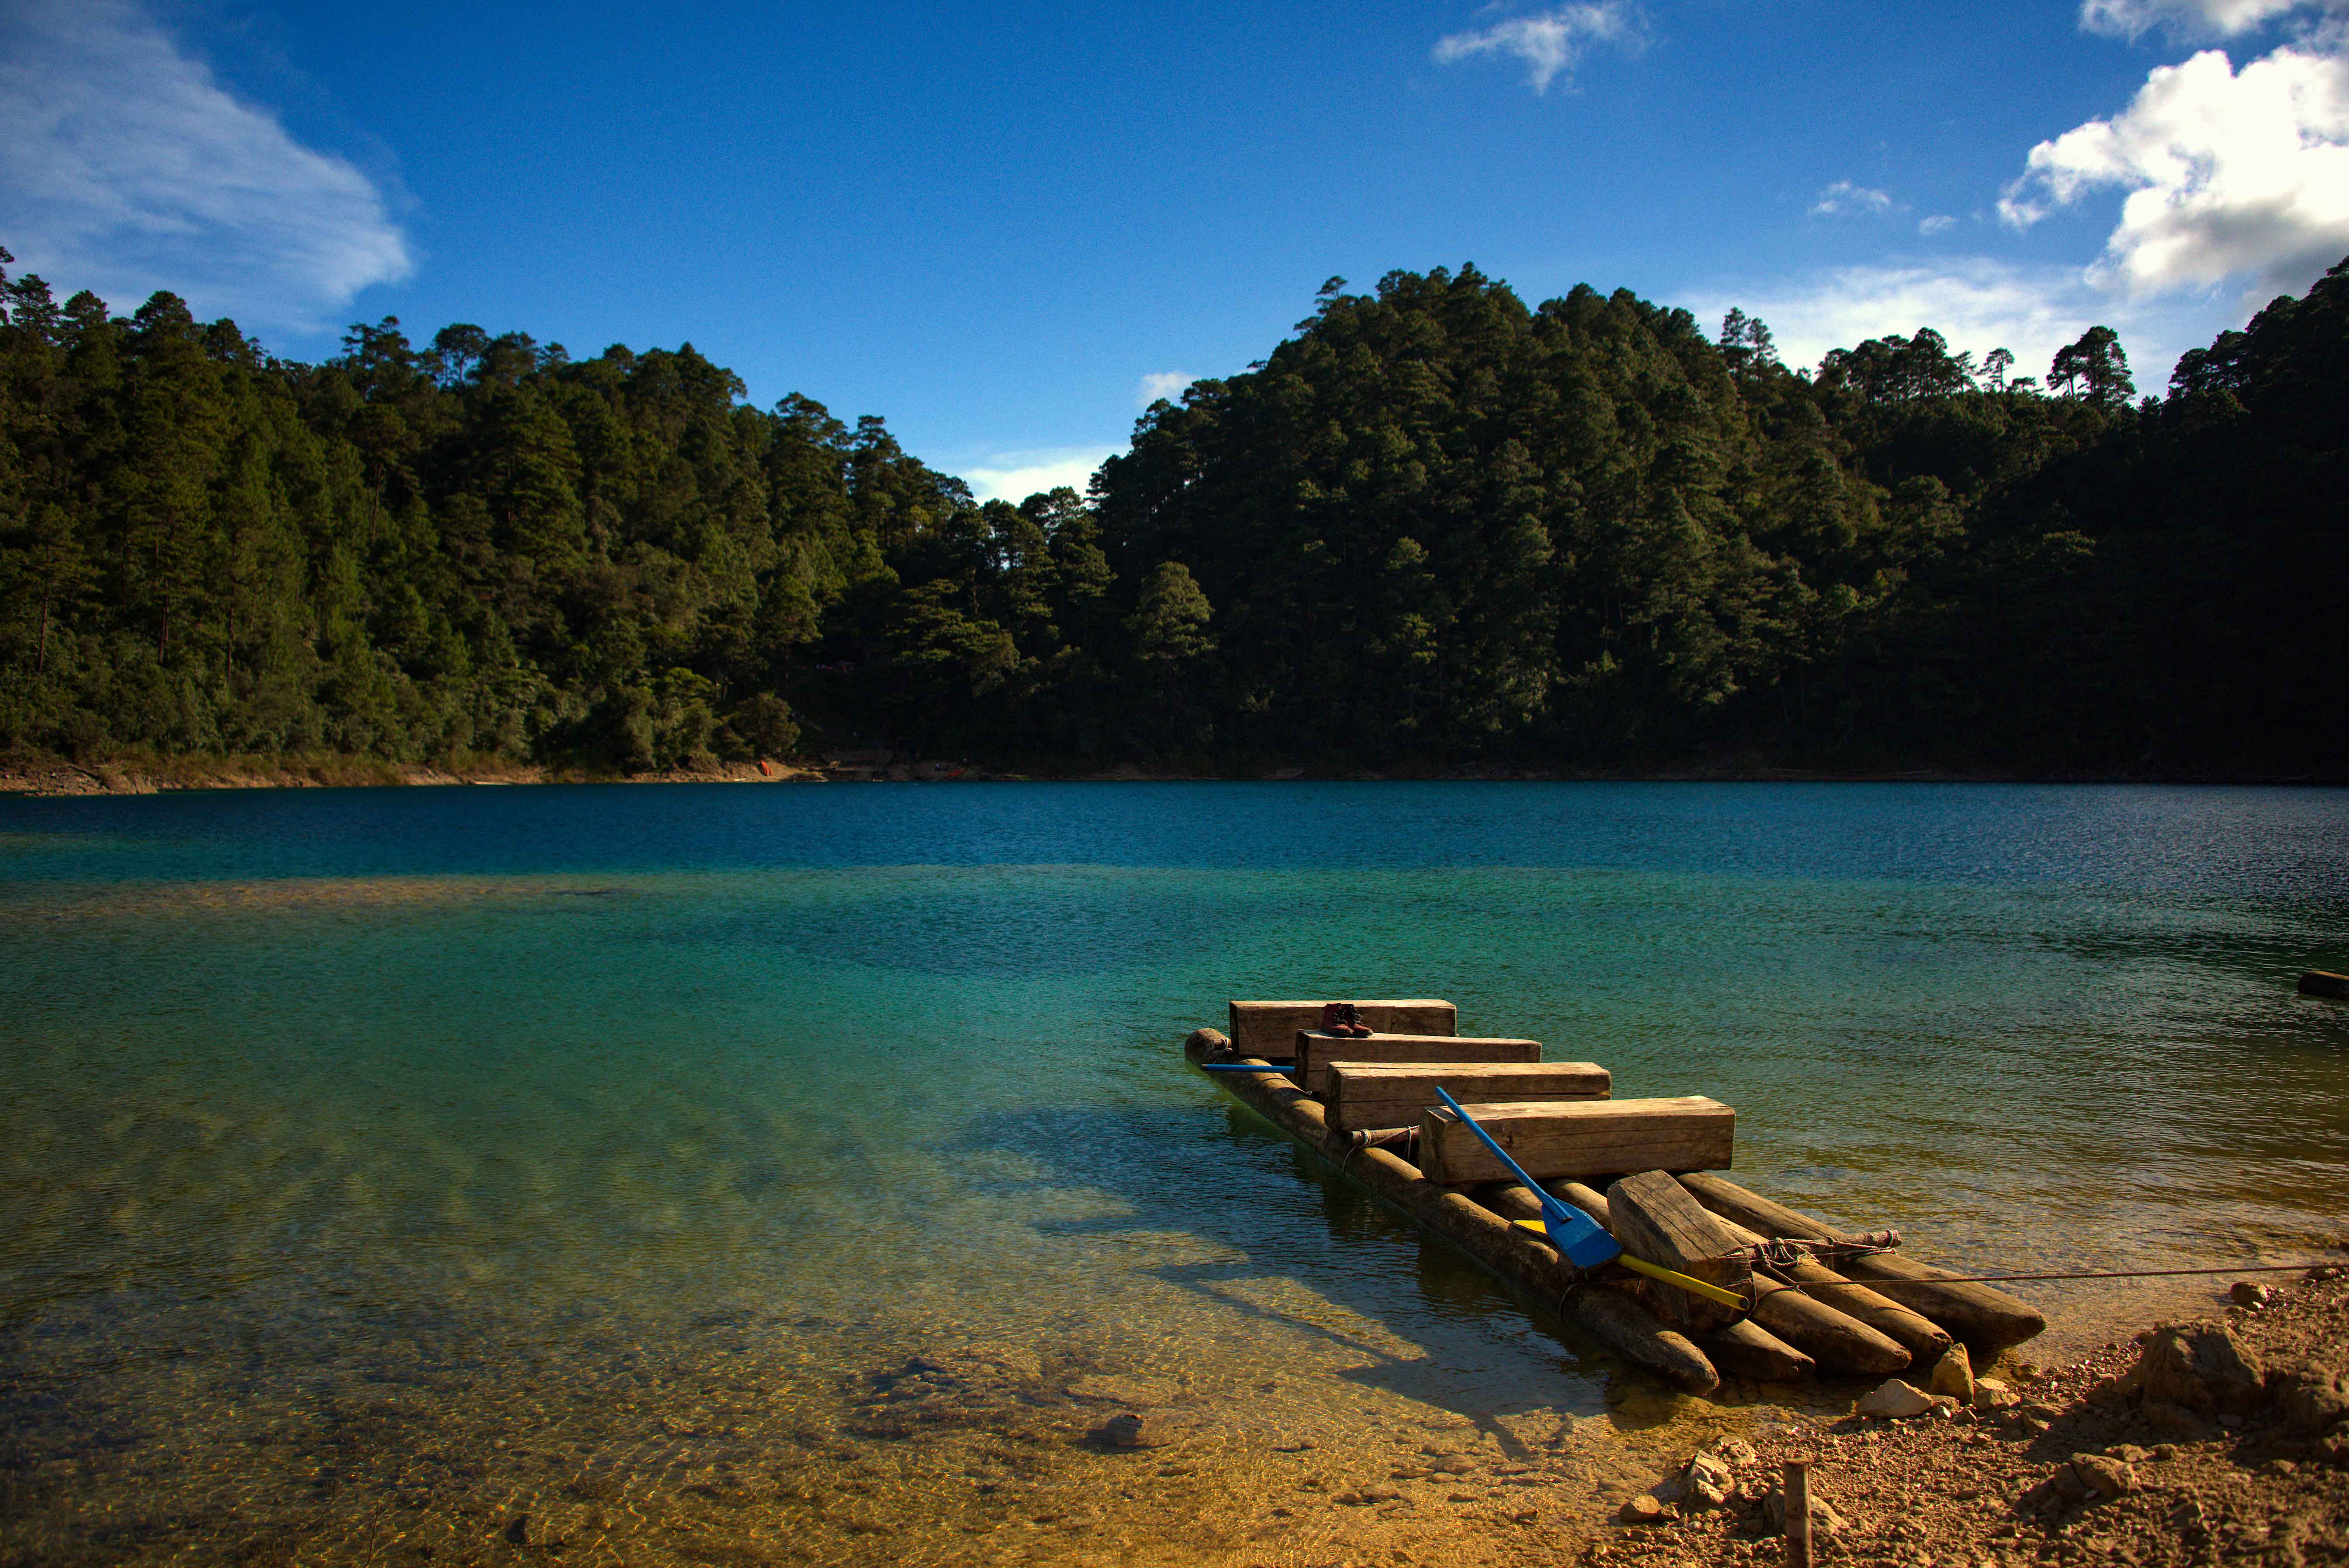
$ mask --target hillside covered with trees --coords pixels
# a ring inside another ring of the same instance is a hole
[[[336,359],[289,363],[162,293],[125,318],[87,293],[59,304],[37,277],[0,285],[0,750],[536,761],[596,771],[874,746],[1005,767],[1600,771],[1680,768],[1960,769],[2064,776],[2349,776],[2338,683],[2349,657],[2349,263],[2180,364],[2165,397],[2137,398],[2120,343],[2098,327],[2031,382],[2002,351],[1977,366],[1930,330],[1862,343],[1806,371],[1781,365],[1763,325],[1736,313],[1711,337],[1686,313],[1586,288],[1534,307],[1474,269],[1390,274],[1368,295],[1331,280],[1310,317],[1255,367],[1152,407],[1091,488],[988,503],[903,450],[878,418],[846,424],[799,395],[764,410],[692,346],[574,358],[523,335],[451,325],[419,346],[392,320],[351,329]]]

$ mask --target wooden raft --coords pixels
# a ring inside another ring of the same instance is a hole
[[[1541,1064],[1536,1042],[1395,1034],[1361,1040],[1294,1029],[1294,1064],[1253,1057],[1259,1071],[1217,1074],[1218,1083],[1361,1184],[1453,1243],[1536,1305],[1558,1312],[1604,1346],[1692,1392],[1710,1392],[1723,1371],[1775,1382],[1824,1370],[1872,1377],[1935,1361],[1954,1336],[1990,1355],[2044,1328],[2044,1316],[2015,1297],[1874,1247],[1709,1173],[1731,1163],[1735,1113],[1706,1097],[1612,1101],[1609,1075],[1594,1064]],[[1539,1219],[1540,1207],[1448,1109],[1426,1109],[1438,1087],[1454,1095],[1553,1195],[1585,1210],[1631,1254],[1718,1284],[1746,1298],[1745,1310],[1724,1309],[1614,1265],[1578,1272],[1538,1233],[1508,1223]],[[1770,1235],[1829,1243],[1836,1267],[1806,1258],[1756,1260],[1754,1245]],[[1194,1062],[1228,1061],[1241,1054],[1227,1037],[1202,1028],[1185,1045]],[[1356,1004],[1432,1009],[1448,1030],[1454,1016],[1449,1003]],[[1574,1178],[1625,1172],[1604,1195]],[[1307,1009],[1318,1024],[1319,1004],[1233,1004],[1237,1008]],[[1411,1136],[1395,1124],[1418,1112]]]

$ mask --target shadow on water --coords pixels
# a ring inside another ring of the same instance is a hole
[[[1139,1270],[1255,1333],[1292,1334],[1330,1365],[1327,1376],[1466,1418],[1517,1459],[1528,1450],[1504,1419],[1542,1411],[1591,1417],[1610,1407],[1619,1430],[1668,1422],[1684,1402],[1589,1341],[1543,1304],[1522,1299],[1442,1241],[1429,1235],[1242,1106],[1226,1103],[1180,1110],[1062,1108],[996,1113],[971,1125],[956,1152],[1012,1151],[1033,1162],[1031,1179],[989,1183],[985,1189],[1014,1202],[1023,1190],[1085,1185],[1116,1201],[1122,1212],[1034,1222],[1042,1238],[1185,1234],[1216,1255]],[[1754,1391],[1725,1385],[1715,1403],[1751,1404]],[[1290,1286],[1278,1300],[1263,1299],[1268,1279]]]

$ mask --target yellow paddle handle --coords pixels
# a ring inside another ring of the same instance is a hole
[[[1743,1297],[1728,1290],[1663,1267],[1627,1253],[1619,1253],[1616,1261],[1636,1272],[1731,1308],[1743,1311],[1747,1305]],[[1536,1220],[1518,1220],[1512,1222],[1547,1237],[1545,1223]]]

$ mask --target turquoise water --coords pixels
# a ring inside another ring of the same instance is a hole
[[[1640,1434],[1672,1410],[1319,1172],[1181,1068],[1178,1042],[1235,995],[1448,995],[1467,1032],[1527,1036],[1614,1069],[1619,1095],[1707,1092],[1739,1109],[1738,1170],[1752,1184],[1856,1225],[1898,1224],[1921,1255],[1964,1264],[2116,1268],[2292,1259],[2333,1242],[2349,1210],[2349,1009],[2292,995],[2302,968],[2349,969],[2349,793],[2254,789],[1304,783],[1276,785],[551,788],[222,793],[0,804],[0,1561],[119,1561],[191,1553],[391,1562],[554,1542],[567,1562],[1078,1560],[1116,1546],[1167,1560],[1248,1561],[1361,1536],[1507,1561],[1533,1473],[1546,1530],[1569,1531],[1641,1462]],[[1401,1474],[1451,1444],[1491,1468],[1464,1491],[1271,1514],[1264,1489]],[[2058,1347],[2210,1295],[2207,1285],[2024,1287],[2058,1314]],[[1185,1440],[1141,1457],[1086,1448],[1088,1425],[1128,1402],[1157,1405]]]

